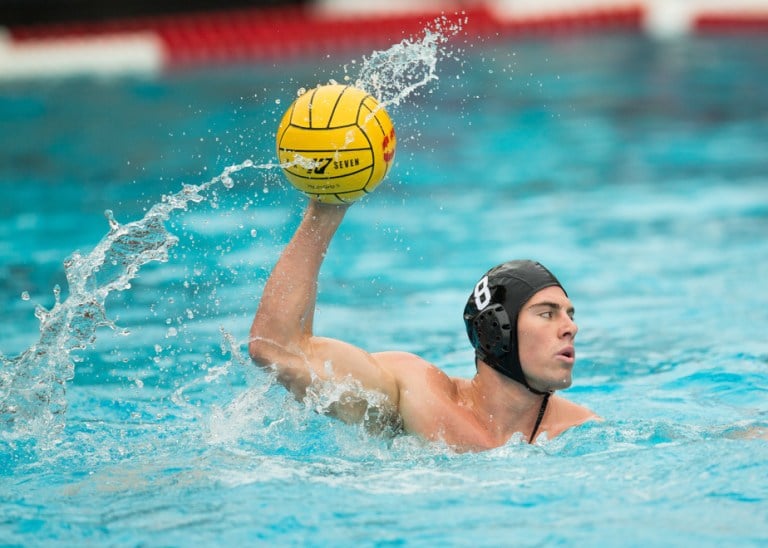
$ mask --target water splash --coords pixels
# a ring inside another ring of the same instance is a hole
[[[271,169],[290,166],[271,163],[256,165],[251,159],[225,168],[221,174],[200,185],[185,184],[177,193],[165,196],[140,219],[126,224],[120,224],[109,210],[105,212],[110,230],[89,254],[73,253],[64,264],[69,293],[62,301],[60,287],[54,288],[55,304],[49,311],[38,305],[35,314],[40,322],[40,339],[20,355],[9,359],[0,354],[0,441],[13,444],[21,440],[32,439],[43,445],[56,442],[64,424],[64,415],[67,407],[66,384],[75,376],[75,363],[79,361],[77,353],[94,343],[98,328],[120,329],[107,315],[105,300],[111,292],[129,290],[132,280],[146,263],[168,261],[170,249],[178,243],[178,238],[166,230],[165,223],[175,210],[186,210],[189,204],[209,200],[206,194],[215,184],[230,190],[234,185],[232,175],[244,169]],[[386,50],[374,52],[370,58],[364,58],[357,76],[344,76],[378,98],[382,106],[397,105],[416,91],[437,78],[436,68],[440,46],[461,29],[461,22],[452,22],[443,17],[434,21],[421,39],[406,39]],[[178,406],[185,407],[183,389],[172,395]],[[236,362],[242,361],[236,354],[236,346],[225,336]],[[227,374],[228,364],[210,374]],[[292,164],[303,164],[309,161],[298,157]]]
[[[373,52],[370,57],[364,57],[361,69],[355,78],[345,75],[344,80],[376,97],[383,109],[400,104],[418,90],[437,79],[437,65],[445,45],[450,38],[462,30],[466,17],[453,20],[443,15],[433,21],[431,25],[425,29],[424,36],[419,39],[410,38],[405,39],[385,50]]]
[[[35,314],[40,322],[40,339],[20,355],[11,359],[1,358],[0,383],[0,439],[10,442],[20,438],[54,439],[64,424],[62,417],[66,409],[65,383],[73,378],[77,355],[72,353],[86,348],[95,341],[97,328],[105,327],[116,329],[115,323],[106,316],[105,301],[110,292],[129,289],[131,281],[145,264],[153,261],[167,262],[169,251],[179,239],[167,231],[164,225],[173,211],[186,208],[190,202],[199,203],[206,199],[203,193],[216,184],[227,184],[233,174],[247,168],[273,169],[280,166],[276,164],[255,165],[250,159],[240,164],[229,166],[219,175],[201,185],[186,185],[175,194],[164,196],[162,201],[153,205],[141,219],[122,225],[116,221],[111,211],[105,212],[110,230],[89,254],[74,253],[63,263],[70,295],[61,301],[59,287],[54,288],[55,304],[49,311],[38,305]]]

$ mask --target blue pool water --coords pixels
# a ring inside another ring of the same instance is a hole
[[[453,375],[470,376],[474,368],[460,313],[479,272],[510,257],[536,257],[559,275],[576,306],[580,329],[574,386],[563,394],[605,417],[533,447],[516,441],[487,453],[458,455],[408,437],[385,441],[316,414],[311,405],[298,404],[244,358],[248,327],[267,274],[299,218],[303,202],[274,169],[249,167],[273,162],[274,128],[296,89],[353,73],[363,62],[337,58],[291,65],[213,68],[148,78],[3,83],[0,87],[0,183],[0,300],[2,307],[0,399],[0,545],[222,545],[234,542],[277,545],[764,545],[768,540],[768,338],[768,152],[768,38],[701,38],[662,43],[625,35],[510,42],[455,41],[441,46],[436,79],[390,110],[400,135],[396,164],[385,185],[350,211],[323,267],[316,330],[373,350],[402,349],[420,354]],[[108,261],[88,278],[95,252],[106,249]],[[218,178],[228,166],[240,166],[229,185]],[[133,279],[120,268],[141,265]],[[184,183],[198,190],[180,197]],[[115,215],[111,231],[104,210]]]

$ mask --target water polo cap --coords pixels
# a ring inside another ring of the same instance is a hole
[[[464,319],[468,336],[476,352],[476,357],[508,377],[522,384],[532,392],[538,394],[545,394],[533,388],[527,382],[520,363],[517,336],[517,325],[519,312],[522,307],[535,293],[544,288],[552,286],[560,287],[565,292],[557,278],[540,263],[528,260],[514,260],[502,264],[489,270],[476,285],[466,304],[464,311]]]

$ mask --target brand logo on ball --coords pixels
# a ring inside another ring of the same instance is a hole
[[[333,158],[312,158],[313,162],[315,165],[315,167],[307,170],[308,173],[312,174],[323,175],[326,169],[331,162]]]
[[[340,170],[344,169],[348,169],[352,167],[360,167],[360,160],[358,156],[354,158],[348,159],[341,161],[334,161],[333,164],[334,169]]]
[[[319,175],[325,175],[328,167],[330,166],[335,170],[345,170],[354,167],[359,167],[361,164],[359,156],[354,158],[335,161],[331,158],[313,158],[312,161],[315,167],[306,169],[308,174]],[[389,160],[387,157],[387,151],[385,151],[384,159],[388,162],[395,155],[393,150],[389,155]]]

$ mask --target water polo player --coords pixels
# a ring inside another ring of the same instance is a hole
[[[510,261],[491,270],[475,285],[463,313],[469,336],[476,351],[476,374],[470,379],[450,377],[434,365],[411,353],[395,351],[371,353],[342,341],[314,335],[313,324],[319,270],[331,240],[349,207],[310,200],[300,225],[282,253],[267,282],[250,331],[249,353],[256,364],[275,370],[278,381],[301,400],[312,383],[332,383],[349,388],[327,408],[327,413],[347,422],[386,422],[406,433],[445,443],[458,451],[480,451],[503,445],[519,432],[531,444],[541,432],[551,439],[569,428],[596,417],[591,411],[553,394],[556,390],[570,387],[575,359],[574,340],[578,329],[573,319],[573,305],[557,279],[542,266],[529,261]]]

